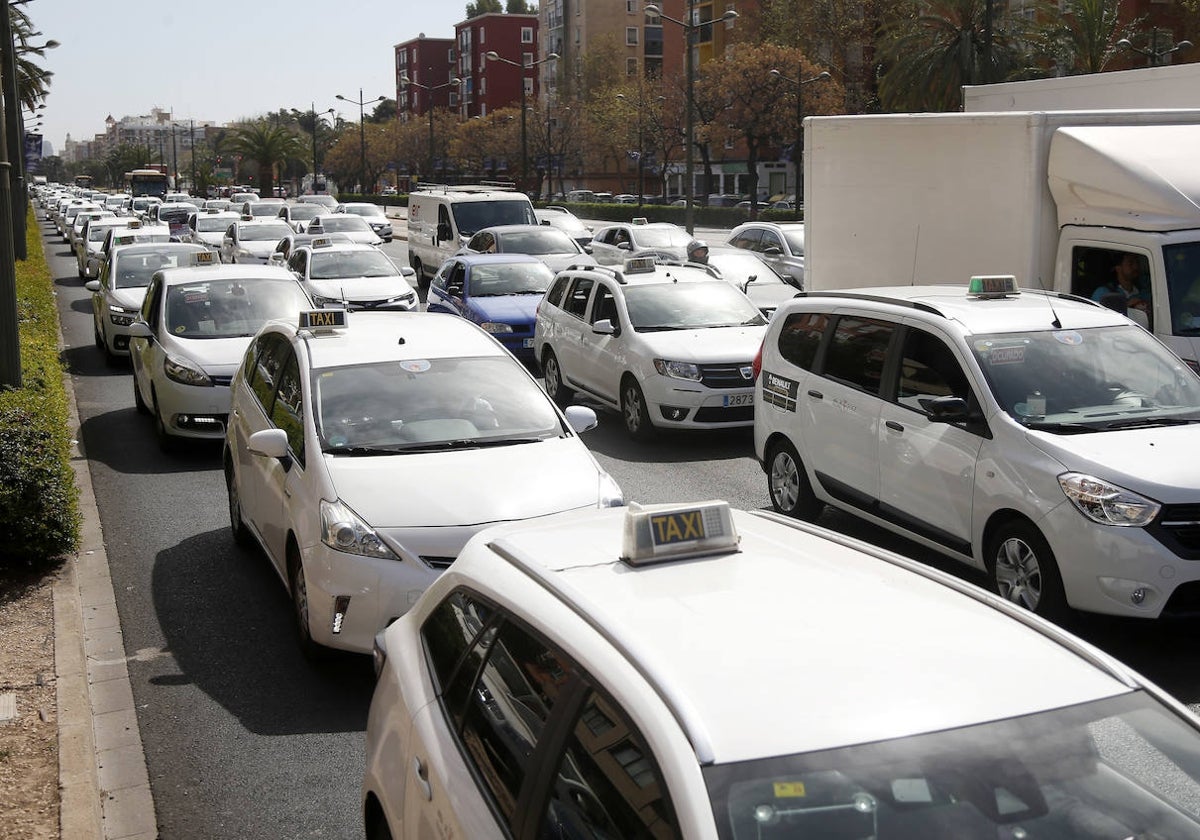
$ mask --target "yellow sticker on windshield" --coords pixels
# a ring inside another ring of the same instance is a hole
[[[774,788],[774,796],[777,798],[794,798],[806,796],[806,790],[803,782],[775,782],[773,786]]]

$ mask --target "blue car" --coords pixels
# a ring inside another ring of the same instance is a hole
[[[517,357],[525,361],[534,361],[533,338],[537,307],[554,277],[553,272],[540,260],[532,256],[520,254],[473,254],[453,257],[444,262],[431,282],[427,299],[427,311],[455,314],[470,320],[492,335]]]

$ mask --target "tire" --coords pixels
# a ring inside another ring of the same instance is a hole
[[[1050,620],[1057,621],[1065,617],[1068,611],[1062,581],[1053,553],[1040,531],[1026,520],[1016,519],[1003,524],[989,540],[986,556],[990,587],[1000,597]]]
[[[573,390],[564,385],[562,379],[561,369],[556,357],[552,350],[547,349],[542,360],[542,366],[544,377],[544,387],[547,394],[557,404],[564,407],[571,403],[575,395]]]
[[[770,500],[775,511],[791,517],[807,520],[816,520],[825,506],[814,494],[803,464],[794,446],[786,439],[771,446],[766,459],[766,471]]]
[[[142,397],[140,390],[137,383],[136,375],[132,377],[133,385],[133,393],[135,408],[138,414],[150,415],[150,409]]]
[[[649,413],[643,393],[640,387],[632,377],[626,377],[622,384],[621,391],[621,412],[626,431],[630,438],[635,440],[644,441],[653,437],[655,430],[650,420]]]
[[[227,462],[225,469],[228,503],[231,531],[234,541],[239,547],[246,548],[252,547],[254,540],[243,519],[240,504],[240,495],[232,465]]]
[[[312,638],[309,621],[307,590],[302,562],[293,544],[288,546],[287,560],[289,589],[292,605],[293,622],[296,628],[298,644],[303,656],[310,661],[317,661],[325,659],[330,650],[315,642]]]

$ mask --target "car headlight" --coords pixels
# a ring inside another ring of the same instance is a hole
[[[327,308],[331,307],[340,308],[344,305],[342,300],[317,295],[313,295],[312,298],[314,306],[318,308]]]
[[[1122,527],[1143,527],[1153,521],[1161,509],[1161,505],[1138,494],[1093,476],[1075,473],[1065,473],[1058,478],[1062,490],[1082,514],[1091,520],[1100,524]]]
[[[481,322],[479,326],[486,332],[494,334],[503,333],[509,333],[513,332],[512,326],[504,323],[490,322]]]
[[[323,543],[338,551],[386,560],[399,560],[373,529],[340,500],[333,502],[322,500],[320,504],[321,528],[321,538]]]
[[[701,381],[701,374],[699,366],[693,363],[655,359],[654,364],[656,370],[661,375],[673,378],[695,381]]]
[[[164,371],[169,379],[185,385],[203,387],[212,387],[214,383],[200,366],[183,357],[175,356],[166,356],[164,363]]]

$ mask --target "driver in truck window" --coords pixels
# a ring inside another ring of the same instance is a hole
[[[1110,295],[1123,299],[1126,308],[1148,312],[1150,308],[1150,293],[1142,289],[1140,282],[1143,275],[1142,266],[1142,257],[1130,252],[1116,252],[1112,270],[1112,277],[1104,284],[1096,288],[1092,295],[1092,299],[1102,303]]]

